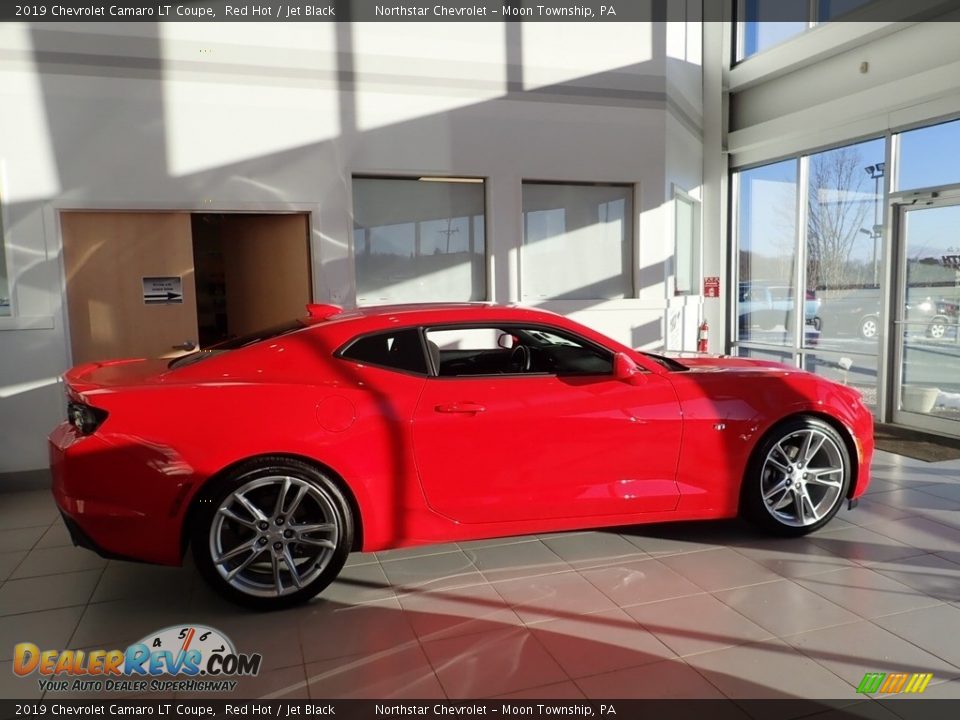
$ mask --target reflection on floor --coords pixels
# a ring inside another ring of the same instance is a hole
[[[824,530],[802,540],[772,540],[737,522],[665,525],[438,546],[353,556],[339,581],[309,606],[274,614],[251,614],[229,605],[207,590],[192,567],[173,569],[104,560],[72,546],[46,491],[0,495],[0,697],[41,697],[36,680],[20,680],[11,673],[13,643],[28,640],[44,648],[116,648],[174,623],[204,623],[224,631],[242,652],[261,652],[265,663],[259,677],[241,680],[235,697],[478,698],[500,696],[554,698],[696,697],[701,698],[805,697],[865,700],[854,691],[866,672],[932,672],[934,678],[923,697],[960,697],[960,461],[930,464],[880,452],[870,493],[855,511],[845,511]],[[887,701],[877,714],[897,713],[898,701]]]

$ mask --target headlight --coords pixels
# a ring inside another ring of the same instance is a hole
[[[94,432],[103,422],[108,415],[105,411],[81,403],[69,402],[67,408],[68,422],[75,427],[81,435],[88,435]]]

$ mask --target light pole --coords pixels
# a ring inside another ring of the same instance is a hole
[[[868,166],[863,169],[875,182],[874,207],[874,221],[872,233],[862,229],[860,230],[873,237],[874,243],[873,256],[874,276],[874,286],[879,286],[879,241],[882,234],[882,226],[880,222],[880,181],[883,177],[885,172],[885,162],[880,162]]]
[[[864,228],[860,228],[859,232],[865,234],[873,240],[873,255],[874,277],[874,285],[878,286],[878,269],[879,265],[878,260],[878,251],[880,238],[882,237],[883,226],[880,224],[874,224],[871,230]]]

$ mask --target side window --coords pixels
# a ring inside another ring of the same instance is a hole
[[[512,345],[505,333],[493,327],[471,327],[469,328],[441,328],[429,329],[426,334],[427,346],[438,375],[447,377],[507,374],[516,374],[530,371],[529,364],[518,354],[522,351],[512,352]]]
[[[531,329],[523,332],[539,344],[533,352],[540,356],[540,365],[548,372],[561,376],[611,375],[613,371],[613,359],[611,353],[589,344],[575,336],[553,330],[539,329]]]
[[[502,326],[459,328],[437,328],[428,330],[426,334],[428,348],[438,373],[442,377],[533,374],[550,374],[559,376],[612,374],[612,353],[565,332],[543,327],[506,324]]]
[[[418,329],[407,329],[364,336],[354,341],[339,353],[341,357],[369,364],[417,374],[427,374],[427,365]]]

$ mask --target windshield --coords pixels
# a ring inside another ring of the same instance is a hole
[[[305,323],[299,320],[287,322],[287,323],[244,335],[232,338],[203,349],[175,358],[168,364],[168,368],[175,369],[189,365],[229,351],[245,347],[290,333],[305,327]]]
[[[641,351],[643,355],[644,355],[660,365],[671,371],[686,371],[690,369],[688,367],[673,359],[653,353]]]

